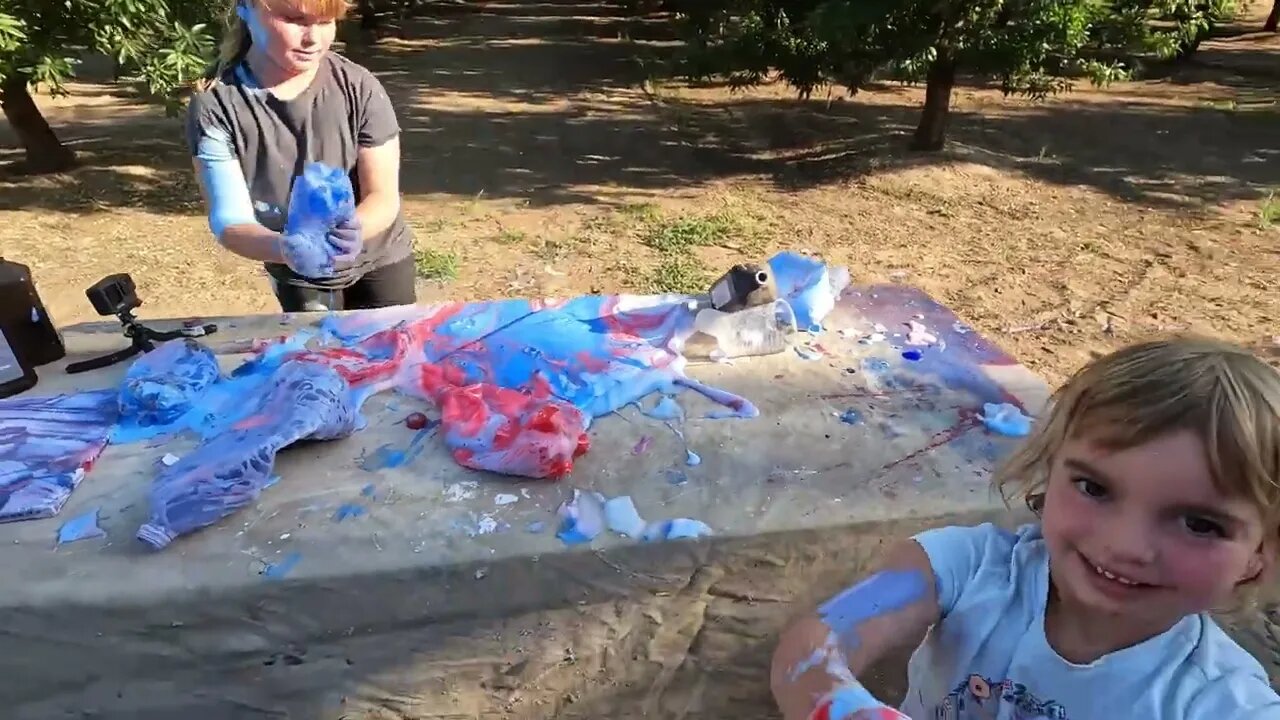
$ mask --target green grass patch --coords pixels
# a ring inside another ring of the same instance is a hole
[[[1266,229],[1280,225],[1280,192],[1276,191],[1271,191],[1261,204],[1259,212],[1259,224],[1261,228]]]
[[[524,243],[528,238],[527,234],[522,231],[503,228],[495,238],[495,241],[504,245],[511,245]]]
[[[705,292],[710,281],[707,269],[701,260],[691,254],[680,254],[665,255],[652,270],[647,285],[649,291],[655,293],[669,293],[696,294]]]
[[[418,276],[426,280],[441,281],[448,281],[456,279],[458,272],[458,258],[455,253],[433,249],[414,249],[414,264]]]
[[[704,217],[687,217],[661,220],[648,224],[642,234],[641,241],[644,245],[664,253],[688,252],[693,248],[721,244],[728,241],[738,226],[732,218],[724,215],[713,215]]]
[[[629,219],[639,221],[645,223],[653,223],[661,220],[661,212],[657,205],[653,203],[631,203],[623,206],[618,210],[619,214]]]

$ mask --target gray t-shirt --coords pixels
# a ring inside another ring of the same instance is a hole
[[[276,232],[284,229],[292,183],[307,163],[318,162],[348,171],[358,199],[361,191],[356,166],[358,149],[377,147],[397,137],[400,131],[391,102],[381,84],[370,71],[332,52],[327,53],[311,85],[294,99],[281,100],[259,86],[242,62],[229,68],[211,87],[192,96],[187,115],[187,139],[194,158],[201,138],[211,131],[229,138],[246,178],[257,221]],[[385,233],[364,237],[365,249],[354,264],[340,268],[332,278],[302,278],[282,264],[266,263],[267,271],[280,282],[299,286],[331,289],[349,286],[370,270],[408,258],[412,245],[410,233],[401,212]]]

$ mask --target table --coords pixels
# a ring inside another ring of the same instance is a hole
[[[989,487],[990,472],[1015,441],[988,433],[976,415],[984,402],[1017,401],[1034,414],[1048,396],[1043,382],[926,295],[906,285],[846,289],[822,332],[799,352],[690,367],[691,377],[748,397],[762,410],[756,419],[701,419],[709,405],[689,392],[679,396],[688,418],[677,427],[703,462],[688,466],[684,444],[669,427],[629,407],[591,427],[592,449],[563,482],[518,481],[459,468],[437,440],[424,442],[400,467],[387,467],[387,451],[407,450],[414,434],[401,422],[410,411],[431,409],[411,398],[383,394],[365,404],[370,427],[347,439],[289,449],[276,462],[280,481],[242,513],[154,553],[132,538],[147,512],[146,493],[160,456],[189,446],[111,445],[57,518],[0,525],[0,563],[9,571],[0,591],[8,637],[0,671],[0,702],[15,717],[209,718],[240,717],[368,718],[577,717],[766,717],[768,640],[799,604],[844,586],[887,540],[933,524],[1006,516]],[[575,488],[632,497],[642,516],[702,519],[716,534],[701,541],[640,543],[605,532],[590,545],[567,546],[556,537],[556,509]],[[220,317],[214,345],[276,335],[318,323],[318,316]],[[118,326],[98,322],[65,330],[70,361],[123,345]],[[44,370],[38,394],[111,386],[125,373],[121,365],[78,377]],[[98,506],[107,538],[57,546],[52,540],[64,520]],[[940,342],[928,347],[904,345],[909,321],[923,324]],[[244,357],[221,357],[228,369]]]

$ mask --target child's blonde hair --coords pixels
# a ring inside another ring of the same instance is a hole
[[[1006,502],[1020,496],[1034,512],[1040,510],[1047,478],[1056,453],[1067,440],[1087,431],[1091,439],[1113,450],[1129,449],[1171,432],[1190,430],[1204,441],[1215,486],[1224,494],[1246,498],[1260,508],[1268,534],[1280,533],[1280,373],[1244,348],[1212,339],[1184,337],[1135,344],[1091,362],[1074,375],[1051,397],[1051,406],[1025,443],[998,469],[993,480]]]
[[[341,20],[349,10],[349,0],[231,0],[225,11],[225,30],[217,59],[205,77],[206,85],[210,85],[223,75],[228,69],[243,60],[251,46],[251,36],[247,25],[238,13],[238,7],[255,4],[275,13],[299,12],[312,16],[334,20]]]

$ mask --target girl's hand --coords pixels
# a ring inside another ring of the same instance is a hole
[[[354,215],[341,221],[328,232],[326,238],[333,251],[332,260],[336,263],[350,263],[360,256],[363,246],[363,236],[361,224],[358,218]]]
[[[309,278],[327,277],[333,275],[333,264],[331,248],[323,238],[317,238],[305,233],[281,234],[279,238],[280,254],[289,268],[302,277]]]

